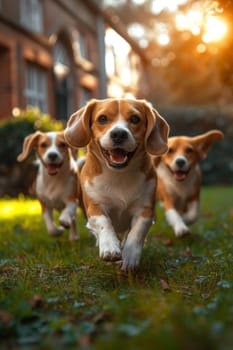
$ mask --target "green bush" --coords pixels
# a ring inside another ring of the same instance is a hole
[[[64,126],[61,121],[53,120],[48,114],[42,114],[38,108],[28,108],[25,110],[21,110],[15,107],[11,117],[1,120],[0,125],[0,196],[5,195],[16,195],[20,192],[27,194],[34,177],[35,179],[36,168],[33,162],[34,160],[34,155],[32,154],[24,163],[17,163],[17,157],[21,152],[24,139],[26,136],[38,130],[45,131],[57,131],[62,130]]]

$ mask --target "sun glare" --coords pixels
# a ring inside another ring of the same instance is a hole
[[[207,16],[205,27],[205,33],[204,33],[202,38],[204,43],[214,42],[219,41],[223,39],[227,32],[227,27],[226,23],[222,20],[218,18],[213,16],[209,16],[208,18]]]
[[[210,15],[204,16],[204,14],[201,10],[195,9],[190,9],[186,14],[178,13],[175,18],[176,27],[180,32],[185,30],[189,31],[194,35],[199,35],[202,31],[202,40],[205,44],[219,41],[223,40],[228,30],[227,25],[224,20],[216,16],[212,16]]]
[[[169,35],[165,33],[158,35],[157,39],[158,43],[162,46],[165,46],[169,44],[170,40]]]

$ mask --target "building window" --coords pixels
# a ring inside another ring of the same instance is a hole
[[[78,41],[79,53],[81,58],[89,60],[87,59],[89,59],[88,48],[87,41],[85,35],[79,32],[78,37]]]
[[[73,87],[73,83],[71,71],[70,62],[67,51],[65,47],[62,43],[58,41],[55,45],[53,49],[54,63],[54,73],[55,81],[54,79],[55,97],[55,102],[56,118],[58,119],[67,120],[71,114],[73,102],[73,90],[72,92]]]
[[[26,101],[27,105],[35,106],[39,108],[44,113],[48,112],[47,90],[47,77],[45,71],[42,69],[33,64],[29,63],[28,63],[26,67],[26,87],[25,91]]]
[[[23,26],[32,31],[35,32],[41,33],[43,31],[42,10],[41,1],[39,0],[20,0],[20,21]]]

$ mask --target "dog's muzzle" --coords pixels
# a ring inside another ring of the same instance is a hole
[[[184,181],[186,178],[190,170],[190,166],[188,165],[187,161],[184,156],[180,156],[176,158],[173,166],[171,167],[168,166],[169,169],[173,175],[176,181]]]
[[[47,156],[46,162],[44,162],[45,167],[47,168],[48,174],[52,176],[57,175],[62,165],[62,161],[61,160],[56,152],[49,152]]]
[[[128,152],[122,148],[114,148],[110,150],[107,150],[101,147],[101,150],[104,157],[107,161],[109,165],[110,166],[114,168],[118,168],[118,169],[126,167],[136,151],[136,149],[133,151],[132,152]]]
[[[127,129],[120,127],[114,127],[109,134],[109,138],[108,143],[101,142],[99,145],[103,156],[107,162],[109,166],[114,168],[119,169],[126,167],[136,151],[136,145],[131,135]]]

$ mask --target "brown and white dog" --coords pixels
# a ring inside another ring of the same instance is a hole
[[[22,161],[26,159],[31,151],[35,148],[38,159],[38,164],[39,168],[35,183],[35,192],[40,202],[42,209],[43,218],[49,234],[52,236],[58,236],[62,234],[65,228],[69,228],[69,240],[76,240],[80,237],[77,232],[76,219],[78,180],[77,169],[77,165],[72,153],[72,151],[65,141],[63,132],[49,132],[45,133],[38,131],[25,137],[22,153],[18,156],[17,160]],[[61,226],[57,226],[54,222],[53,215],[53,209],[62,210],[59,220]]]
[[[201,185],[201,171],[199,166],[199,162],[206,157],[207,153],[213,144],[223,138],[223,133],[217,130],[213,130],[206,133],[193,137],[180,136],[168,138],[168,152],[160,157],[154,158],[154,162],[158,178],[157,197],[161,201],[164,208],[167,221],[173,229],[177,238],[190,233],[189,227],[187,225],[192,223],[197,219],[199,212],[199,200]]]
[[[96,238],[99,249],[99,254],[102,259],[111,261],[122,260],[121,268],[126,271],[134,269],[139,263],[144,239],[153,221],[155,200],[153,195],[156,185],[156,181],[150,155],[162,155],[167,149],[168,126],[164,119],[143,100],[117,99],[106,99],[104,100],[92,100],[84,107],[71,116],[64,134],[67,143],[74,147],[82,147],[87,145],[86,159],[80,173],[80,183],[82,191],[82,200],[87,219],[87,227]],[[123,247],[121,246],[118,234],[126,234]]]

